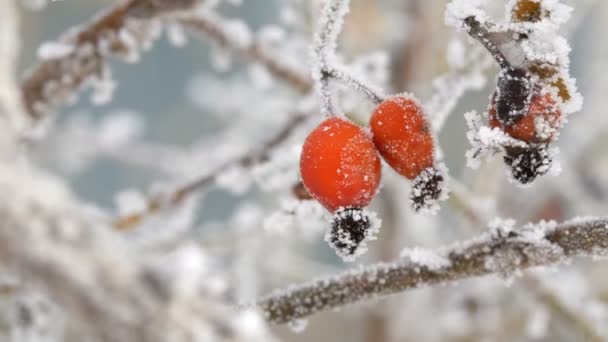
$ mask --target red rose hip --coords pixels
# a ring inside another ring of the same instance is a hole
[[[303,146],[300,162],[300,168],[302,181],[310,195],[323,205],[327,209],[334,214],[331,230],[326,234],[326,239],[341,257],[346,261],[351,261],[365,251],[365,239],[377,231],[377,224],[363,208],[369,204],[379,187],[381,176],[381,165],[380,158],[368,134],[361,128],[341,118],[333,117],[324,121],[309,134]]]
[[[415,179],[424,169],[434,166],[434,144],[429,125],[419,104],[414,99],[403,96],[396,96],[383,101],[373,112],[370,123],[374,144],[386,162],[396,171],[410,180]]]
[[[431,207],[442,194],[443,175],[435,168],[435,160],[434,141],[428,121],[420,104],[412,97],[399,95],[386,99],[375,109],[371,117],[370,124],[373,136],[373,142],[383,158],[394,170],[408,179],[414,181],[411,197],[412,203],[415,210]]]
[[[310,194],[332,213],[341,207],[349,207],[362,208],[368,205],[378,189],[381,176],[381,162],[376,150],[370,138],[363,129],[341,118],[333,117],[324,121],[310,133],[303,146],[300,162],[301,177],[304,185]]]

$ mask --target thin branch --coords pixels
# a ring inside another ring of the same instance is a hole
[[[486,234],[467,243],[450,247],[436,254],[441,262],[426,263],[407,259],[402,259],[393,263],[380,263],[358,270],[349,271],[340,275],[318,280],[271,294],[258,302],[258,306],[263,310],[269,322],[280,324],[312,315],[317,312],[341,307],[369,299],[398,293],[411,289],[454,282],[460,280],[491,274],[510,276],[530,267],[552,265],[576,256],[604,256],[608,254],[608,219],[580,219],[549,227],[525,227],[520,230],[512,230],[504,234]]]
[[[350,0],[327,0],[321,14],[312,48],[314,60],[313,73],[313,78],[316,82],[317,91],[320,98],[321,106],[321,110],[324,115],[334,115],[338,112],[333,104],[331,91],[329,87],[331,79],[336,79],[351,88],[360,92],[370,99],[373,103],[378,104],[383,101],[383,96],[377,91],[360,80],[349,72],[338,67],[335,59],[338,37],[342,29],[344,17],[349,10]]]
[[[143,221],[146,217],[159,212],[164,209],[168,209],[179,205],[187,198],[205,189],[210,186],[215,182],[222,171],[235,167],[240,167],[247,168],[259,163],[267,160],[270,156],[271,152],[289,138],[291,134],[308,116],[303,113],[296,113],[289,120],[275,136],[264,144],[256,151],[251,151],[235,159],[226,162],[218,166],[210,172],[179,187],[168,194],[163,195],[150,198],[144,211],[118,218],[113,225],[117,230],[128,230],[134,227]]]
[[[193,8],[200,0],[128,0],[121,2],[100,15],[90,23],[77,31],[69,28],[59,39],[60,43],[73,47],[72,51],[64,56],[43,60],[27,73],[21,85],[23,101],[28,113],[35,122],[43,118],[51,111],[68,102],[73,95],[93,77],[99,77],[104,68],[105,55],[122,56],[129,52],[130,47],[120,37],[121,30],[125,28],[130,19],[135,19],[144,22],[178,11]]]
[[[283,62],[279,57],[264,49],[256,42],[244,47],[233,40],[222,24],[222,18],[215,14],[211,13],[198,13],[192,16],[188,15],[181,16],[178,20],[182,25],[204,34],[211,40],[220,46],[235,51],[250,61],[258,63],[263,66],[276,78],[284,81],[295,89],[304,94],[308,93],[313,88],[313,83],[311,79],[295,68]]]
[[[326,74],[328,75],[328,78],[333,78],[340,81],[351,88],[358,91],[367,97],[370,101],[376,105],[380,104],[384,100],[384,96],[379,94],[380,92],[367,85],[361,80],[355,76],[344,70],[335,67],[326,70]]]

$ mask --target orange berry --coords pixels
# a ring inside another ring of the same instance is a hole
[[[557,103],[552,94],[548,93],[543,95],[533,94],[527,113],[515,121],[510,125],[503,125],[497,116],[496,112],[496,108],[493,103],[489,112],[489,124],[491,128],[498,127],[513,138],[529,143],[545,143],[550,141],[556,132],[561,122],[562,115]]]
[[[383,101],[373,112],[370,123],[374,144],[384,159],[395,171],[409,179],[413,180],[424,170],[434,165],[434,143],[429,126],[422,109],[416,100],[403,96],[396,96]]]
[[[376,150],[370,138],[363,129],[341,118],[333,117],[324,121],[309,134],[303,146],[300,162],[300,168],[303,184],[311,195],[326,208],[332,212],[342,207],[349,208],[362,208],[368,205],[377,191],[381,176],[381,162]]]
[[[413,181],[411,199],[414,210],[431,209],[443,193],[443,175],[435,166],[434,140],[428,123],[422,108],[416,100],[410,97],[402,96],[394,96],[384,101],[376,108],[371,117],[370,125],[372,131],[374,144],[386,162],[398,173]]]

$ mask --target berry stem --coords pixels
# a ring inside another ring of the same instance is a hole
[[[376,105],[378,105],[384,101],[384,96],[380,95],[378,91],[367,85],[362,81],[353,75],[345,71],[338,68],[334,68],[326,71],[330,77],[340,81],[344,84],[348,86],[352,89],[362,93],[364,95],[373,103]]]
[[[465,19],[464,22],[466,28],[469,35],[481,43],[492,55],[496,61],[499,65],[501,69],[506,70],[512,67],[504,55],[500,50],[494,43],[491,37],[490,32],[487,27],[487,25],[483,25],[476,17],[470,16]]]
[[[329,60],[334,58],[338,36],[341,31],[343,19],[349,8],[350,0],[327,0],[324,6],[313,44],[313,57],[314,61],[313,74],[313,79],[316,80],[316,86],[321,101],[321,110],[324,115],[331,116],[336,114],[335,107],[332,102],[331,93],[329,86],[329,80],[331,76],[328,72],[330,63]]]
[[[327,0],[323,9],[313,44],[313,79],[316,80],[316,87],[320,98],[321,112],[328,117],[337,114],[337,109],[333,101],[330,86],[330,80],[335,79],[341,82],[348,87],[361,93],[376,105],[380,104],[383,100],[383,96],[378,91],[347,71],[337,66],[339,64],[335,62],[335,53],[337,46],[337,40],[342,28],[343,19],[349,9],[350,4],[350,0]]]

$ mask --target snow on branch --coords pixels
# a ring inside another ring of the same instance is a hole
[[[128,230],[133,228],[139,224],[148,216],[159,212],[165,209],[169,209],[179,205],[186,199],[197,193],[202,191],[212,185],[224,171],[234,167],[248,168],[267,160],[270,156],[271,152],[291,136],[292,132],[302,124],[308,116],[303,113],[295,113],[282,127],[273,137],[257,149],[248,152],[239,157],[221,164],[210,172],[182,185],[169,193],[149,198],[144,211],[121,217],[116,220],[113,225],[117,230]]]
[[[437,252],[413,253],[405,253],[400,260],[392,263],[380,263],[334,276],[275,292],[259,300],[258,305],[264,312],[268,321],[277,324],[286,323],[309,316],[321,311],[337,308],[362,301],[402,292],[411,289],[453,282],[469,278],[492,274],[497,274],[503,277],[513,276],[528,268],[555,264],[576,256],[595,257],[603,257],[608,255],[608,219],[602,218],[574,219],[563,224],[545,223],[524,226],[520,229],[514,229],[509,225],[498,227],[492,232],[462,244],[443,249]]]
[[[93,100],[97,102],[107,101],[114,86],[109,76],[109,69],[105,63],[105,58],[109,56],[117,56],[132,62],[136,61],[141,50],[149,46],[151,40],[158,36],[158,23],[155,19],[177,11],[190,9],[199,4],[200,0],[129,0],[121,2],[79,29],[69,29],[55,42],[49,42],[42,45],[39,51],[42,61],[27,73],[21,85],[22,97],[28,113],[34,121],[40,120],[57,107],[69,102],[81,87],[91,84],[96,91]]]
[[[284,62],[278,57],[266,50],[259,44],[255,40],[248,44],[241,44],[229,31],[225,23],[225,19],[216,14],[209,11],[199,11],[195,14],[190,13],[180,16],[178,20],[182,25],[198,32],[205,34],[208,38],[221,47],[233,50],[249,60],[260,64],[266,68],[275,78],[285,81],[286,83],[302,93],[308,93],[313,86],[311,79],[300,71]]]
[[[383,101],[383,97],[375,87],[368,85],[357,77],[339,65],[336,55],[337,41],[343,25],[344,17],[349,12],[350,0],[326,0],[325,5],[322,11],[312,48],[313,52],[313,75],[321,103],[321,110],[324,115],[333,115],[338,114],[333,104],[331,92],[329,88],[329,83],[332,78],[340,81],[350,88],[360,92],[376,105]]]
[[[221,299],[222,293],[206,284],[209,279],[221,275],[219,271],[206,263],[208,255],[195,244],[185,242],[172,252],[154,257],[140,255],[118,235],[100,223],[98,216],[77,203],[67,188],[56,179],[39,171],[3,164],[4,172],[0,173],[0,188],[11,197],[11,201],[0,207],[0,246],[3,267],[17,275],[24,283],[47,294],[60,308],[69,327],[69,334],[78,334],[82,337],[67,340],[113,341],[167,341],[178,336],[188,336],[195,340],[222,340],[227,333],[237,341],[273,341],[266,333],[262,318],[252,311],[236,313]]]

